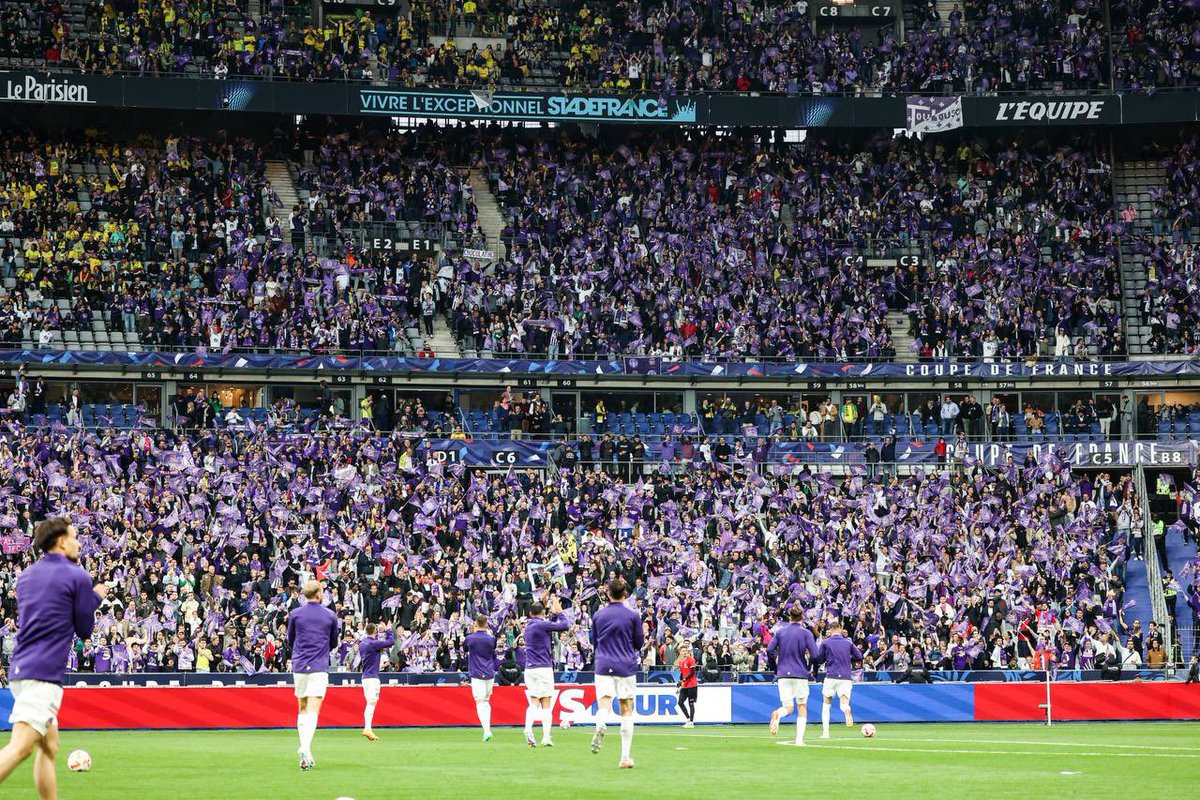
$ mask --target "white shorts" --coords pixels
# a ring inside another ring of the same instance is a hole
[[[853,681],[846,679],[833,679],[826,677],[823,682],[822,691],[823,698],[829,699],[835,696],[848,700],[851,696]]]
[[[381,683],[379,678],[362,678],[362,686],[364,697],[368,702],[373,702],[379,699],[381,691]]]
[[[597,697],[615,697],[620,700],[629,700],[634,698],[636,691],[636,679],[634,675],[625,677],[602,675],[597,674],[594,679]]]
[[[809,691],[809,683],[807,679],[787,678],[779,678],[777,682],[779,695],[782,706],[787,706],[793,703],[800,704],[806,704]]]
[[[480,679],[471,677],[471,689],[473,697],[477,703],[486,701],[490,698],[493,692],[494,680],[490,679]]]
[[[60,708],[63,696],[63,687],[58,684],[37,680],[14,680],[9,685],[14,701],[9,718],[10,723],[24,722],[34,728],[40,735],[45,736],[51,727],[57,723],[57,714]]]
[[[326,694],[328,685],[328,672],[314,672],[312,673],[293,673],[296,698],[324,698]]]
[[[524,681],[527,691],[527,695],[534,698],[546,698],[554,695],[554,677],[552,668],[525,668],[524,673]]]

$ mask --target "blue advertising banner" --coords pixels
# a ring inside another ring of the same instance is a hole
[[[924,685],[865,683],[854,686],[852,699],[854,719],[858,722],[965,722],[974,720],[974,687],[969,684],[928,684]],[[781,705],[776,685],[737,686],[732,694],[731,723],[769,723],[772,712]],[[810,682],[806,716],[810,723],[820,723],[822,703],[820,682]],[[838,724],[845,721],[840,709],[835,702],[831,720]]]
[[[1006,381],[1016,379],[1091,379],[1169,376],[1200,376],[1200,360],[1055,363],[975,363],[953,362],[931,363],[751,363],[671,362],[653,358],[615,358],[610,360],[458,359],[376,356],[215,353],[103,352],[44,350],[0,350],[0,364],[125,367],[149,370],[260,369],[322,370],[397,373],[465,373],[495,375],[542,375],[559,377],[609,375],[659,375],[686,378],[762,378],[843,381],[871,379]]]

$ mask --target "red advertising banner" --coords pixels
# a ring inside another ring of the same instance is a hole
[[[61,729],[279,728],[294,727],[297,708],[292,689],[285,687],[123,687],[119,688],[67,688],[59,717]],[[469,726],[478,724],[475,705],[469,687],[384,687],[374,717],[375,726]],[[364,701],[361,687],[330,687],[320,713],[320,725],[328,727],[361,727]],[[497,687],[492,697],[492,722],[497,725],[523,725],[527,703],[523,687]],[[560,686],[556,691],[554,717],[556,724],[564,712],[572,716],[582,714],[595,700],[594,687]]]
[[[1066,721],[1101,720],[1107,721],[1163,719],[1200,720],[1200,684],[1162,683],[1056,683],[1050,688],[1053,719]],[[1047,701],[1045,684],[1022,683],[1018,684],[975,684],[975,720],[980,721],[1036,721],[1045,719],[1045,710],[1038,706]]]

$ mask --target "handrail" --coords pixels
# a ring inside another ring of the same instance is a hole
[[[1169,673],[1176,665],[1176,656],[1170,615],[1167,608],[1158,551],[1154,538],[1152,516],[1149,512],[1150,500],[1144,465],[1138,465],[1136,469],[1139,493],[1143,499],[1144,508],[1143,519],[1143,556],[1147,574],[1147,580],[1154,620],[1163,632],[1164,644],[1168,652],[1167,669]]]

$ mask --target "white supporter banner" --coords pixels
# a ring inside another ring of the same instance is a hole
[[[496,256],[494,252],[489,250],[472,248],[465,248],[463,251],[463,256],[469,259],[484,260],[494,260]]]
[[[906,132],[910,135],[919,135],[943,132],[963,127],[964,121],[962,97],[954,97],[908,96],[906,100]]]

